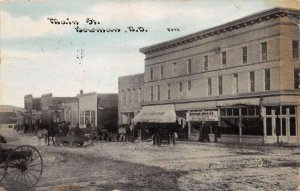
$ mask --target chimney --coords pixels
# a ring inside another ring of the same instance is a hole
[[[80,95],[84,94],[83,93],[83,90],[80,90]]]

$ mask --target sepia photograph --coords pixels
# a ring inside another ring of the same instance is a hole
[[[271,191],[300,190],[300,0],[75,0],[0,0],[0,191],[240,191]]]

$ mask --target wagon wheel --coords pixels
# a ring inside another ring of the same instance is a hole
[[[7,158],[5,170],[6,170],[5,176],[8,178],[11,178],[15,180],[26,184],[30,187],[32,187],[38,183],[43,171],[43,161],[41,155],[37,149],[35,147],[27,145],[23,145],[14,149]]]

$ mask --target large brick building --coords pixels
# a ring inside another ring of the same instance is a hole
[[[175,111],[177,119],[182,126],[188,125],[188,139],[199,139],[199,126],[220,126],[222,134],[221,141],[228,142],[242,142],[273,143],[277,142],[300,143],[300,95],[299,26],[298,26],[300,10],[276,8],[261,12],[212,28],[175,39],[139,49],[145,56],[144,90],[143,106],[155,110],[162,105],[172,105]],[[203,120],[203,113],[211,111],[217,116],[216,122]],[[202,117],[189,118],[193,115]]]
[[[144,78],[144,74],[142,73],[143,74],[138,74],[134,75],[119,77],[118,82],[118,93],[119,91],[118,98],[118,123],[121,124],[131,124],[133,119],[141,109],[141,104],[143,101],[143,92]]]

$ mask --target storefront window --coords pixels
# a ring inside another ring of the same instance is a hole
[[[94,124],[95,126],[95,110],[92,110],[91,113],[91,124]]]
[[[84,111],[80,111],[80,125],[84,125]]]
[[[266,115],[272,115],[272,107],[266,107]]]
[[[286,136],[286,118],[282,118],[282,136]]]
[[[247,116],[248,115],[247,112],[247,108],[241,108],[242,117],[243,116]]]
[[[239,109],[237,108],[233,108],[233,115],[235,116],[239,116]]]
[[[239,133],[239,118],[224,118],[220,119],[222,130],[221,128],[221,133],[224,134],[231,134],[238,135]]]
[[[85,124],[90,124],[90,111],[88,110],[86,111],[85,112]]]
[[[272,118],[268,117],[267,119],[266,117],[266,130],[267,136],[272,136]]]
[[[295,115],[295,107],[294,106],[290,106],[289,109],[289,114],[291,115]]]
[[[232,116],[233,114],[231,107],[230,109],[227,109],[227,116]]]
[[[226,110],[224,109],[220,109],[220,116],[225,116],[226,114]]]
[[[295,117],[290,117],[290,136],[296,136],[296,124]]]
[[[287,113],[287,108],[289,107],[285,106],[282,106],[282,115],[286,115]]]
[[[253,107],[249,107],[248,110],[248,115],[252,115],[250,116],[255,115],[255,108]]]
[[[263,130],[262,125],[263,127],[262,121],[258,118],[242,118],[242,134],[245,135],[263,135]]]

